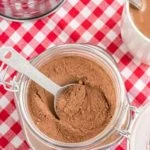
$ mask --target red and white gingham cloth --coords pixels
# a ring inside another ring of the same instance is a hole
[[[130,102],[138,107],[146,101],[150,100],[150,67],[139,63],[134,63],[132,57],[131,59],[128,55],[126,46],[122,42],[120,31],[120,21],[122,12],[123,4],[123,0],[66,0],[62,7],[53,14],[39,20],[20,23],[13,22],[4,20],[5,19],[0,18],[0,46],[10,46],[23,55],[24,57],[29,58],[38,55],[45,50],[52,46],[65,43],[90,43],[101,46],[109,51],[117,61],[120,70],[125,83]],[[29,148],[25,140],[20,123],[18,119],[18,116],[14,102],[14,96],[12,93],[8,92],[0,85],[0,150],[28,150]],[[126,150],[126,140],[125,140],[115,147],[110,149],[121,150]],[[7,76],[10,76],[14,73],[12,72]]]

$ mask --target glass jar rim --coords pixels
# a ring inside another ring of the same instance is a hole
[[[40,60],[48,54],[46,53],[52,53],[52,51],[56,51],[55,52],[62,49],[75,49],[84,50],[91,55],[93,54],[94,55],[98,54],[97,57],[101,57],[101,59],[104,59],[100,61],[107,61],[104,63],[108,63],[113,70],[114,71],[114,75],[117,76],[118,81],[119,85],[118,84],[120,91],[119,100],[121,100],[123,105],[127,102],[125,99],[126,96],[125,91],[124,84],[119,71],[116,65],[114,60],[107,52],[102,49],[104,48],[93,46],[94,45],[78,44],[65,44],[63,45],[55,46],[47,50],[40,55],[36,57],[36,58],[32,60],[31,64],[35,64]],[[23,119],[34,134],[38,137],[39,137],[45,142],[51,146],[58,147],[70,148],[72,147],[76,148],[83,147],[83,148],[92,144],[96,144],[99,140],[105,138],[109,134],[115,130],[114,126],[113,126],[106,131],[107,127],[99,134],[93,138],[89,139],[89,140],[77,143],[67,143],[58,141],[50,138],[45,135],[40,131],[39,131],[32,126],[31,127],[31,123],[27,116],[25,109],[24,111],[24,106],[22,102],[21,104],[22,100],[18,100],[19,102],[20,108],[21,113],[23,117]],[[121,107],[117,109],[119,110],[117,112],[115,109],[115,112],[109,124],[113,122],[116,124],[117,124],[117,120],[120,120],[120,123],[122,119],[121,117],[123,112],[122,111]],[[23,95],[23,87],[24,89],[23,80],[24,76],[22,75],[21,75],[19,80],[23,82],[20,85],[21,88],[19,92],[15,94],[16,99],[23,99],[21,98]],[[92,53],[91,51],[92,49]]]
[[[38,15],[34,16],[24,17],[25,18],[21,17],[17,17],[9,15],[3,14],[5,13],[0,12],[0,16],[6,19],[11,21],[24,22],[30,20],[34,20],[45,17],[53,13],[64,4],[65,0],[61,0],[57,5],[50,10]],[[1,4],[5,5],[8,3],[4,3],[4,2]],[[30,6],[32,4],[34,4],[30,2]]]

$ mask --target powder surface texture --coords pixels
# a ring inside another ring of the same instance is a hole
[[[29,111],[33,121],[40,130],[49,137],[60,141],[72,143],[85,141],[97,135],[103,131],[109,123],[114,113],[116,105],[116,98],[115,89],[112,81],[110,77],[103,68],[103,67],[92,61],[78,56],[64,56],[49,60],[46,64],[43,65],[38,69],[42,72],[48,77],[52,79],[55,82],[60,85],[65,85],[71,83],[78,83],[78,85],[68,88],[60,95],[59,100],[56,104],[57,108],[57,116],[54,110],[54,99],[53,95],[49,93],[31,80],[28,92],[28,103]]]

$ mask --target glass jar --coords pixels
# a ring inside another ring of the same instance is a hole
[[[64,1],[65,0],[20,0],[0,0],[0,14],[1,16],[9,19],[21,21],[26,20],[35,19],[46,15],[55,11]]]
[[[28,142],[32,149],[39,150],[45,150],[58,149],[63,150],[78,149],[82,150],[99,149],[105,149],[117,143],[124,137],[123,135],[124,131],[128,129],[130,122],[131,118],[128,99],[126,95],[124,84],[116,64],[114,60],[106,51],[99,47],[91,45],[83,44],[67,44],[53,47],[47,50],[43,53],[31,61],[32,65],[38,68],[48,60],[56,56],[82,56],[86,58],[95,62],[104,68],[111,78],[114,83],[116,91],[116,107],[115,112],[109,124],[100,134],[93,138],[83,142],[77,143],[66,143],[54,140],[48,137],[41,132],[33,122],[28,109],[27,100],[27,95],[29,83],[30,79],[21,74],[18,74],[17,79],[19,86],[19,91],[15,93],[15,100],[17,108],[25,135]]]
[[[150,118],[150,102],[149,100],[139,108],[134,110],[135,114],[134,119],[133,119],[127,132],[125,133],[128,133],[126,137],[128,140],[127,144],[127,148],[130,150],[150,150]]]

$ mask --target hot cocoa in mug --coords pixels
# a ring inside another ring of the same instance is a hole
[[[121,27],[121,33],[123,41],[127,47],[127,49],[133,57],[134,59],[146,64],[150,65],[150,25],[150,19],[149,21],[150,13],[150,0],[143,0],[142,3],[142,8],[140,9],[139,10],[130,4],[129,5],[129,1],[126,1],[123,12],[122,16]]]
[[[143,0],[142,3],[142,8],[139,10],[132,5],[130,5],[130,13],[133,20],[136,26],[140,31],[141,32],[146,36],[149,38],[150,38],[150,0]]]

